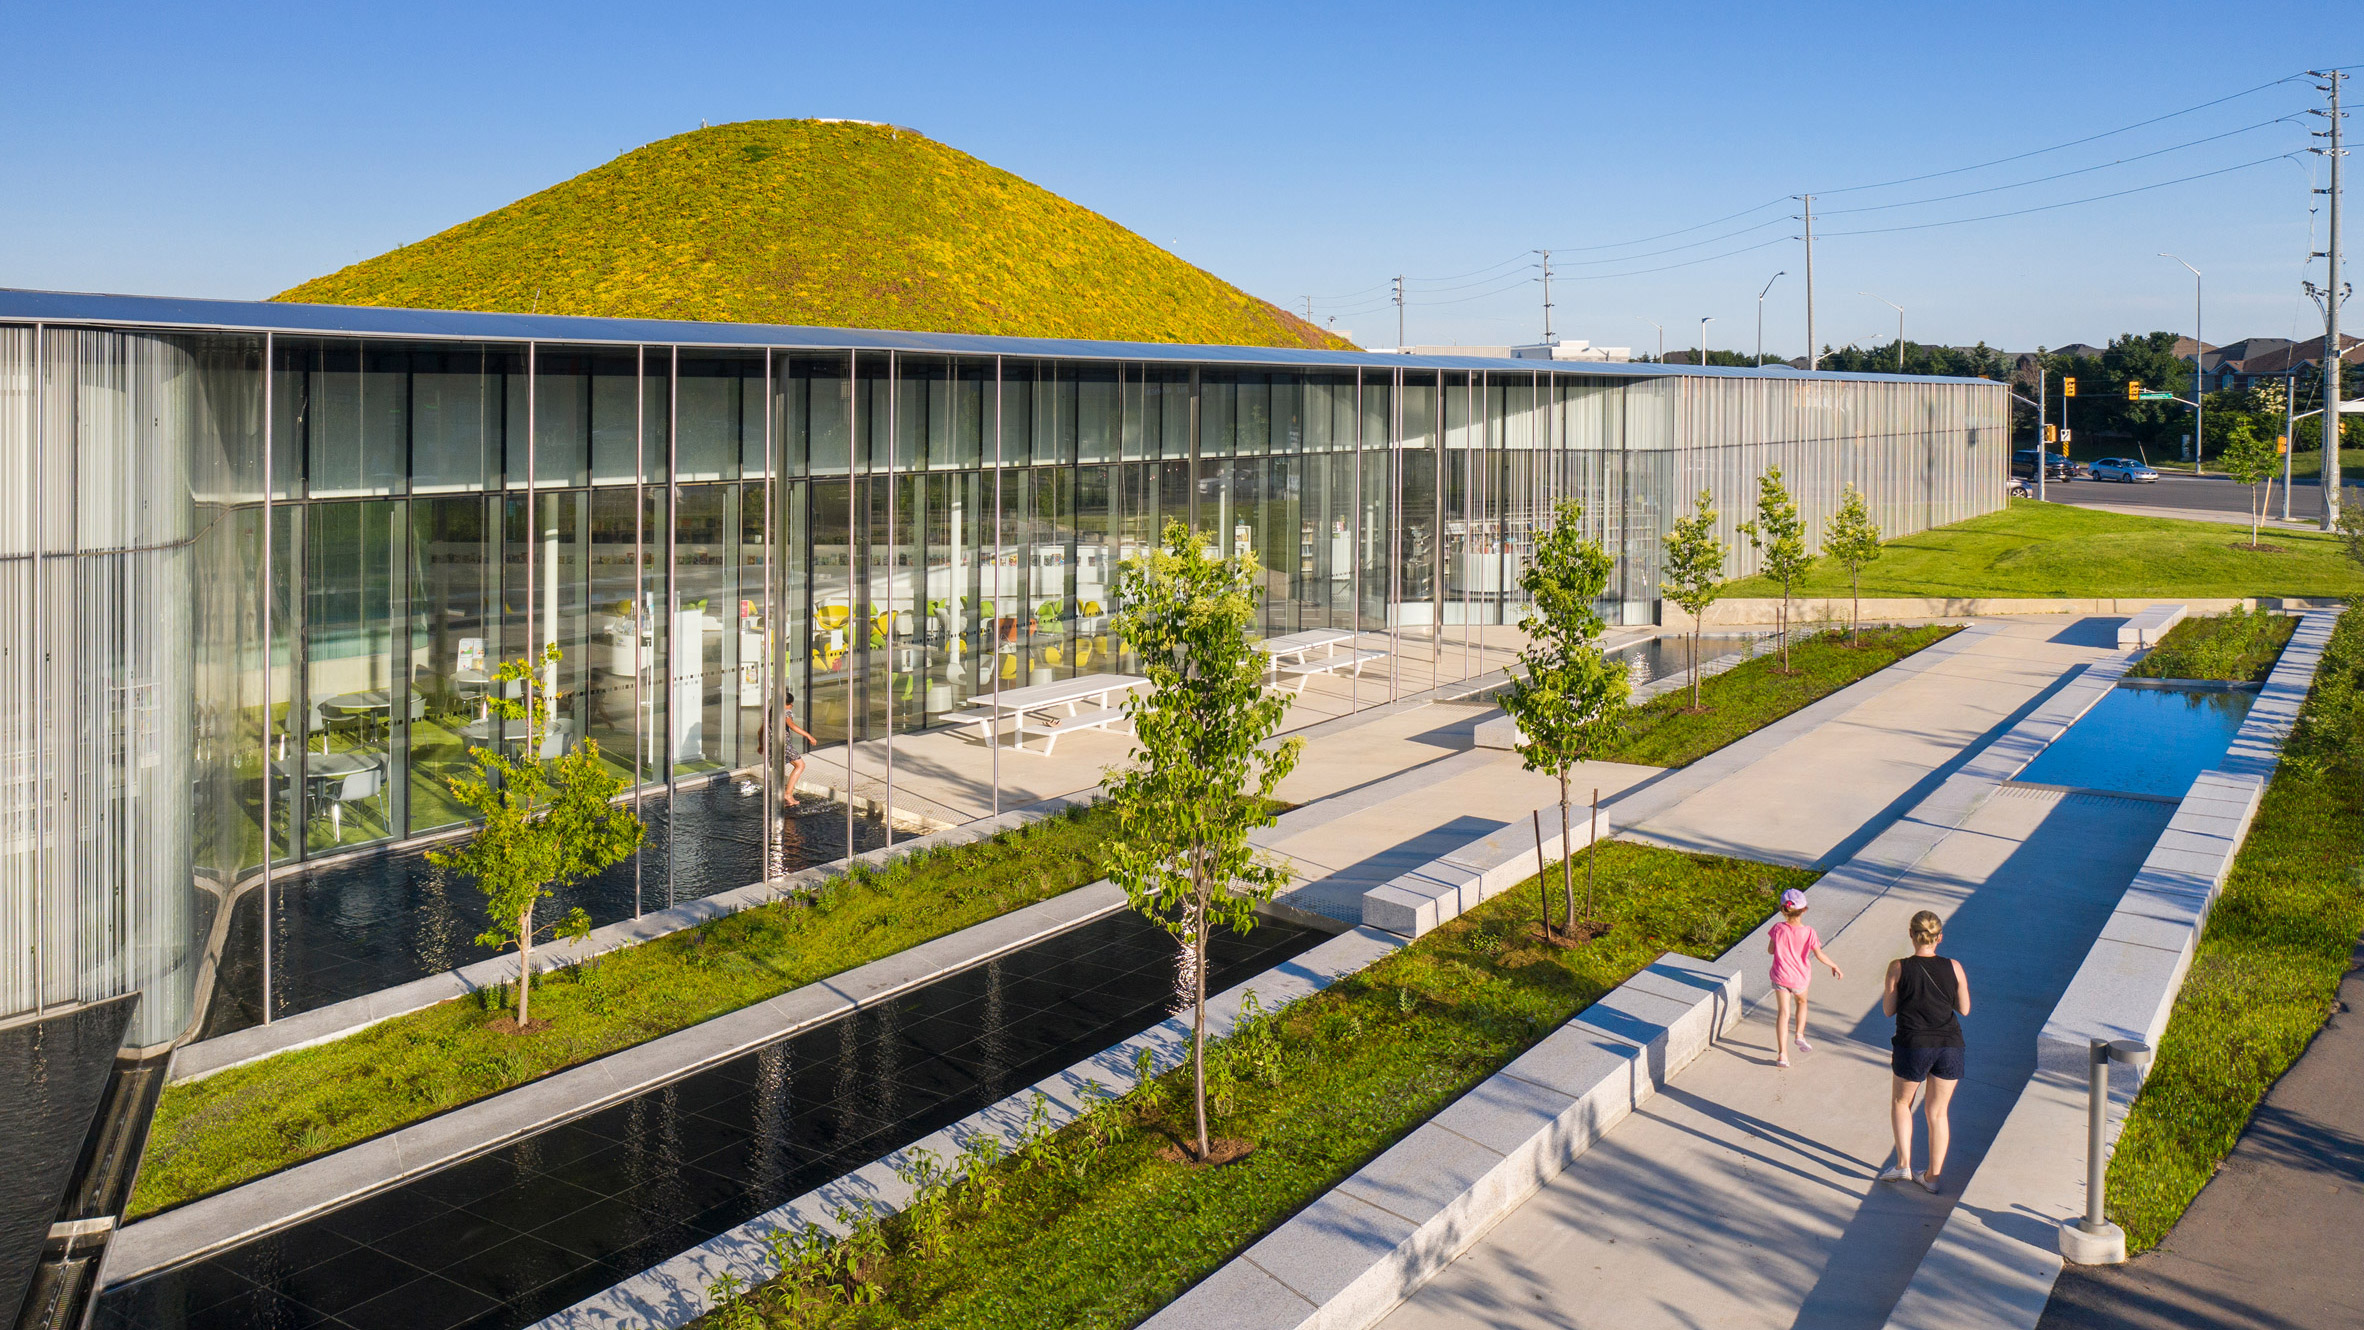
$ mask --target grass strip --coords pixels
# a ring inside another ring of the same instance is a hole
[[[1533,879],[1430,933],[1396,954],[1275,1013],[1247,1020],[1210,1055],[1210,1109],[1218,1136],[1253,1142],[1253,1154],[1226,1167],[1198,1168],[1174,1161],[1174,1146],[1190,1137],[1190,1081],[1180,1070],[1104,1103],[1060,1133],[1040,1132],[1019,1152],[996,1163],[967,1155],[921,1186],[928,1197],[882,1225],[864,1222],[836,1250],[780,1251],[790,1275],[732,1299],[701,1323],[713,1330],[824,1324],[859,1327],[1118,1327],[1132,1325],[1188,1288],[1668,949],[1713,958],[1746,934],[1771,911],[1779,890],[1811,884],[1815,872],[1610,841],[1580,857],[1597,856],[1599,915],[1613,925],[1607,935],[1574,950],[1543,947],[1534,937],[1539,901]]]
[[[2011,500],[2003,510],[1886,542],[1882,557],[1862,570],[1864,597],[2150,597],[2346,596],[2364,593],[2364,572],[2346,558],[2338,535],[2277,529],[2266,534],[2270,551],[2248,551],[2246,528],[2223,523],[2156,518],[2028,500]],[[1816,561],[1794,590],[1798,596],[1845,599],[1850,593],[1846,571],[1829,558]],[[1773,597],[1780,588],[1761,576],[1727,584],[1726,596]]]
[[[2307,702],[2204,932],[2145,1085],[2133,1104],[2110,1165],[2108,1200],[2111,1218],[2126,1229],[2130,1250],[2146,1250],[2161,1242],[2234,1145],[2264,1094],[2299,1056],[2328,1017],[2364,921],[2364,617],[2350,603],[2327,647]]]
[[[1820,633],[1791,645],[1791,673],[1781,673],[1778,653],[1757,657],[1703,683],[1701,712],[1690,711],[1692,691],[1687,687],[1661,695],[1632,710],[1623,738],[1601,757],[1607,760],[1668,767],[1685,765],[1959,631],[1954,625],[1865,629],[1860,646],[1851,646],[1846,632]]]
[[[2146,657],[2126,673],[2127,677],[2257,683],[2265,682],[2299,622],[2296,616],[2236,609],[2222,616],[2190,617],[2176,624]]]
[[[488,1028],[503,1012],[502,989],[443,1003],[370,1026],[330,1043],[280,1054],[165,1090],[157,1110],[129,1213],[134,1218],[246,1181],[632,1045],[673,1032],[1095,881],[1104,875],[1101,845],[1114,826],[1106,810],[1084,808],[964,845],[915,853],[877,871],[859,865],[811,898],[756,907],[537,978],[533,1011],[550,1026],[520,1035]]]

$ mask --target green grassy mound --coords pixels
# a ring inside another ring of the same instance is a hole
[[[274,298],[293,302],[737,322],[1154,342],[1344,348],[1351,345],[1185,262],[1114,222],[1020,178],[908,130],[848,122],[777,120],[722,125],[664,139],[449,230],[299,285]]]
[[[2248,529],[2223,523],[2155,518],[2014,499],[2005,510],[1893,540],[1863,572],[1861,592],[1864,597],[2149,597],[2347,596],[2364,592],[2364,574],[2347,558],[2336,535],[2278,530],[2265,533],[2266,551],[2247,551]],[[1846,571],[1833,560],[1820,558],[1794,587],[1796,596],[1845,598],[1850,594]],[[1778,585],[1761,576],[1726,585],[1727,596],[1769,597],[1781,594]]]

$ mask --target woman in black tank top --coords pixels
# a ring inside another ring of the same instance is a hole
[[[1886,979],[1882,1010],[1897,1019],[1892,1044],[1892,1091],[1890,1109],[1896,1147],[1895,1163],[1880,1175],[1883,1181],[1918,1180],[1929,1192],[1937,1192],[1950,1137],[1947,1110],[1952,1092],[1965,1071],[1966,1051],[1959,1018],[1970,1011],[1969,983],[1959,962],[1935,954],[1943,937],[1942,922],[1933,912],[1919,911],[1909,924],[1914,953],[1891,963]],[[1928,1130],[1927,1170],[1917,1173],[1911,1168],[1914,1100],[1921,1097]]]

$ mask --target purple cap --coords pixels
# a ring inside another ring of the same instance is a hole
[[[1808,902],[1804,892],[1798,889],[1793,888],[1784,891],[1780,900],[1781,908],[1788,912],[1807,908]]]

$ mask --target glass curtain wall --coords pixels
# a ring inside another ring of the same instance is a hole
[[[635,788],[663,793],[761,773],[770,710],[788,700],[824,745],[938,725],[982,691],[1132,666],[1112,628],[1119,566],[1179,519],[1258,569],[1265,633],[1340,626],[1397,635],[1399,653],[1518,620],[1517,579],[1554,504],[1571,501],[1618,567],[1603,612],[1630,625],[1656,616],[1663,532],[1703,486],[1715,492],[1738,576],[1756,565],[1737,533],[1763,470],[1779,465],[1817,533],[1852,483],[1891,537],[1994,509],[2007,456],[2003,394],[1979,383],[1781,376],[1616,376],[1555,368],[1279,367],[895,352],[153,333],[0,326],[0,900],[0,1015],[141,988],[140,1039],[167,1039],[189,1018],[200,945],[221,900],[261,870],[446,832],[466,821],[447,789],[473,745],[520,745],[525,736],[489,713],[493,670],[556,645],[557,744],[586,736]],[[657,817],[636,871],[644,906],[670,900],[671,824]]]

